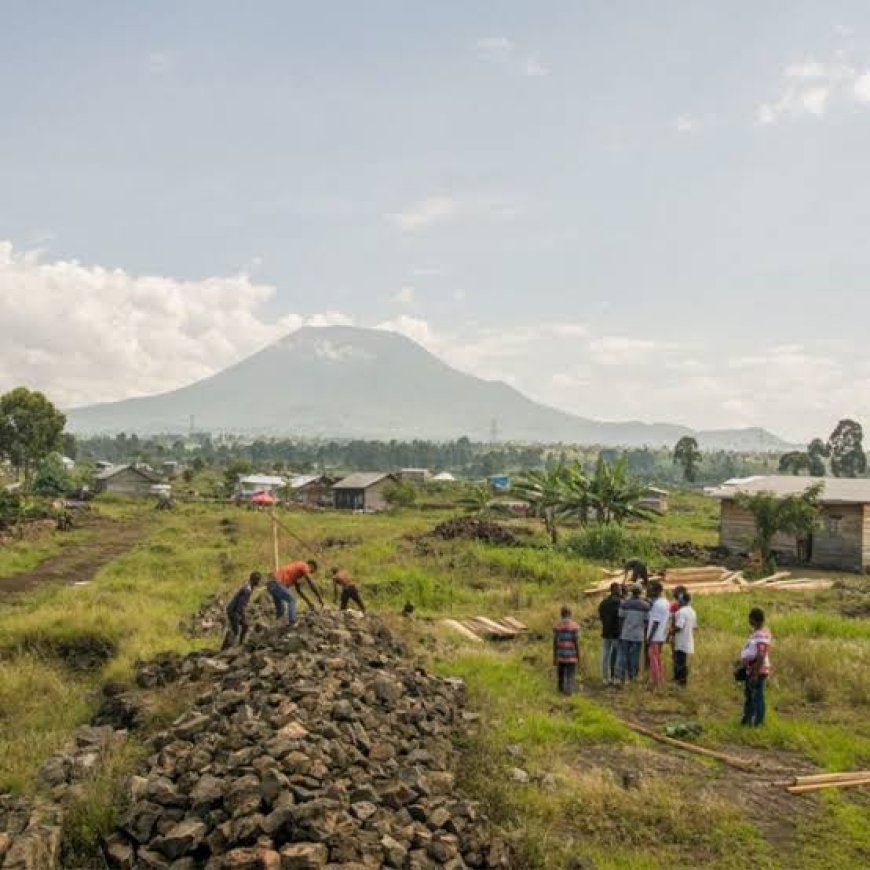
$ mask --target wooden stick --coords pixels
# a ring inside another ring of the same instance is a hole
[[[483,642],[482,638],[477,635],[465,626],[456,620],[450,619],[443,619],[443,624],[464,636],[467,639],[479,643]]]
[[[785,789],[792,794],[803,794],[829,788],[848,788],[870,786],[870,776],[867,777],[849,780],[827,782],[823,782],[792,786]]]
[[[274,568],[277,573],[279,566],[278,526],[277,523],[277,519],[274,512],[274,507],[271,512],[272,523],[273,543]]]
[[[623,723],[629,728],[652,739],[680,749],[715,759],[730,766],[747,771],[755,770],[757,763],[721,753],[689,743],[665,736],[632,722]]]

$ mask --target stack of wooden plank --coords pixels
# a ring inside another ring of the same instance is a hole
[[[830,589],[835,584],[833,580],[821,578],[791,578],[788,572],[780,572],[780,574],[774,575],[770,578],[763,578],[750,585],[754,586],[762,586],[764,590],[787,591],[817,591]]]
[[[485,640],[511,640],[528,630],[527,626],[512,617],[506,617],[496,620],[483,616],[478,616],[473,618],[457,619],[443,619],[442,623],[453,630],[463,635],[466,639],[478,642]]]
[[[804,794],[824,789],[837,788],[870,787],[870,770],[850,772],[819,774],[792,777],[786,780],[776,782],[774,785],[783,787],[791,794]]]
[[[693,593],[708,594],[733,593],[742,591],[746,584],[739,572],[732,572],[721,566],[706,566],[702,567],[678,568],[667,569],[660,575],[653,575],[652,579],[659,579],[663,584],[667,593],[680,584],[685,586]],[[621,580],[622,572],[613,572],[604,580],[585,591],[585,595],[599,595],[607,592],[612,582]]]

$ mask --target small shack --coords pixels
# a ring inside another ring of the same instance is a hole
[[[422,485],[432,478],[432,474],[428,469],[422,468],[404,468],[399,471],[398,476],[400,480]]]
[[[759,476],[740,480],[729,481],[717,488],[708,488],[708,494],[720,500],[720,544],[731,552],[746,553],[751,551],[756,535],[755,521],[751,513],[738,504],[737,497],[742,494],[769,493],[781,498],[801,494],[819,482],[824,485],[818,500],[820,507],[818,520],[808,540],[801,541],[800,547],[794,536],[778,535],[773,542],[773,549],[782,559],[819,568],[855,571],[864,571],[870,568],[870,479],[814,478],[791,476]]]
[[[95,488],[97,492],[137,497],[152,495],[156,491],[152,488],[161,482],[161,478],[151,470],[138,466],[126,465],[112,467],[99,472],[95,478]]]
[[[385,510],[388,506],[385,496],[385,492],[390,485],[397,482],[397,478],[394,474],[374,472],[375,473],[353,473],[333,485],[334,505],[337,509],[375,511]]]
[[[669,508],[669,491],[651,486],[646,489],[644,496],[640,501],[640,505],[645,508],[660,514],[664,514],[668,512]]]
[[[300,475],[291,478],[289,486],[292,500],[297,503],[312,507],[328,506],[331,502],[334,479],[323,475]]]

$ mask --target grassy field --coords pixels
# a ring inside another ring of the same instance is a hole
[[[465,737],[467,751],[461,773],[466,787],[482,798],[517,847],[522,867],[563,868],[569,858],[586,858],[599,867],[862,867],[870,855],[870,799],[856,791],[797,798],[767,785],[779,770],[870,768],[870,628],[867,581],[852,576],[844,587],[822,593],[760,593],[696,598],[700,626],[689,688],[652,695],[640,684],[621,692],[603,687],[597,677],[597,600],[586,600],[581,590],[602,577],[599,565],[547,547],[541,530],[532,522],[512,522],[525,545],[507,548],[421,536],[448,514],[410,511],[393,516],[367,516],[299,512],[282,516],[295,537],[281,533],[282,556],[305,555],[300,539],[322,548],[322,562],[347,568],[358,576],[368,604],[388,617],[426,667],[465,679],[477,726]],[[0,619],[0,787],[27,789],[35,767],[93,710],[95,688],[106,679],[128,680],[135,660],[168,649],[185,650],[202,643],[185,637],[179,623],[210,594],[232,588],[252,569],[270,566],[272,547],[268,516],[230,507],[181,505],[175,512],[155,515],[148,538],[99,572],[88,586],[49,588],[3,609]],[[737,726],[741,699],[730,668],[747,633],[746,613],[753,604],[765,607],[776,639],[768,725],[750,732]],[[653,726],[690,721],[703,725],[701,744],[757,759],[760,773],[752,775],[663,748],[628,730],[626,720]],[[583,628],[583,692],[567,700],[556,695],[550,660],[550,627],[562,603],[571,604]],[[442,615],[516,615],[531,626],[527,638],[505,645],[472,645],[439,623]],[[673,513],[643,530],[662,539],[715,544],[716,517],[705,499],[678,498]],[[83,649],[105,658],[85,672],[69,666]],[[413,621],[397,616],[406,601],[416,605]],[[118,517],[135,518],[136,507],[111,507]],[[512,779],[512,767],[529,773],[528,784]]]

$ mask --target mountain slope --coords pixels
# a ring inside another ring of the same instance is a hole
[[[197,429],[301,436],[448,439],[464,435],[477,440],[488,438],[492,421],[497,420],[500,439],[522,441],[564,441],[621,445],[671,444],[692,430],[671,424],[605,423],[588,420],[536,403],[504,383],[487,381],[456,371],[406,337],[385,331],[347,327],[303,328],[237,364],[206,379],[168,393],[69,410],[69,428],[79,432],[136,432],[140,434],[186,431],[190,415],[194,415]],[[767,449],[783,442],[758,429],[755,449]],[[704,433],[722,445],[743,433]]]

